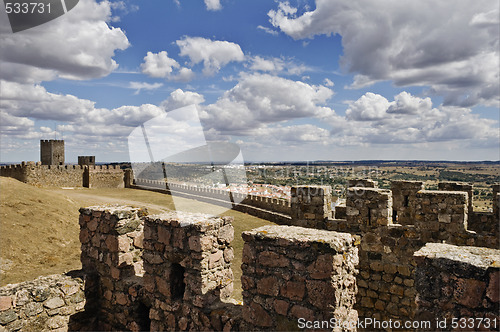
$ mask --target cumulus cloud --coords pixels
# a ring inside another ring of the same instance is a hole
[[[220,1],[221,0],[204,0],[207,10],[216,11],[221,10],[222,8]]]
[[[295,81],[267,74],[248,74],[242,76],[237,85],[228,91],[215,103],[205,107],[202,118],[209,128],[214,128],[223,132],[231,132],[235,134],[245,134],[266,123],[278,122],[297,118],[321,116],[335,112],[323,104],[333,96],[333,91],[325,86],[310,85],[299,81]]]
[[[1,11],[2,18],[0,22],[0,58],[2,79],[23,83],[38,83],[43,80],[49,80],[59,77],[69,79],[86,79],[104,77],[119,66],[113,59],[115,51],[126,49],[129,45],[126,35],[120,28],[111,27],[107,23],[111,18],[110,2],[105,1],[97,3],[92,0],[81,0],[75,8],[61,17],[47,23],[20,33],[12,33],[5,12]]]
[[[171,93],[168,99],[167,99],[161,103],[160,107],[168,111],[174,110],[185,106],[192,105],[197,105],[201,104],[205,101],[204,96],[195,92],[188,91],[184,91],[181,89],[177,89]]]
[[[216,73],[224,66],[233,61],[240,62],[245,60],[245,57],[239,45],[238,44],[226,41],[212,40],[200,37],[186,37],[175,42],[180,47],[180,55],[189,57],[192,66],[203,62],[203,73],[206,75],[211,75]]]
[[[148,52],[144,59],[144,61],[141,65],[141,72],[151,77],[158,78],[165,78],[169,80],[184,81],[188,81],[193,78],[194,74],[189,68],[181,67],[179,63],[174,59],[169,57],[167,51],[162,51],[158,53]]]
[[[386,116],[386,112],[389,106],[389,102],[387,99],[380,95],[369,92],[354,102],[350,103],[349,107],[346,111],[346,118],[349,120],[364,121],[368,121],[380,119],[384,118]]]
[[[448,2],[397,0],[370,1],[364,0],[354,2],[349,0],[316,0],[316,8],[312,10],[307,9],[299,14],[297,8],[293,7],[287,2],[280,2],[278,8],[268,13],[272,25],[295,39],[312,38],[316,35],[330,35],[339,34],[342,38],[344,53],[340,60],[343,67],[356,75],[352,87],[360,88],[382,80],[392,80],[397,86],[430,86],[433,92],[444,95],[446,104],[470,107],[477,104],[498,105],[499,99],[499,14],[498,4],[488,0],[472,0],[456,2]]]
[[[63,131],[89,136],[97,136],[101,138],[108,136],[121,137],[127,136],[131,129],[150,119],[163,113],[163,109],[158,106],[147,104],[136,106],[122,106],[114,109],[96,108],[94,102],[69,95],[50,93],[43,87],[39,85],[23,84],[13,82],[1,81],[0,100],[2,127],[2,133],[10,136],[13,131],[20,132],[28,127],[32,128],[35,120],[48,120],[66,123],[59,126]],[[82,137],[80,142],[86,142],[88,138]],[[20,138],[33,138],[27,135]]]
[[[458,140],[482,142],[491,146],[498,145],[498,121],[482,118],[467,108],[444,106],[433,108],[430,99],[413,96],[405,91],[395,96],[394,101],[389,102],[385,97],[372,93],[367,93],[354,102],[350,102],[344,119],[336,118],[329,123],[343,129],[337,135],[350,136],[349,143],[354,144],[366,143],[371,144],[392,144],[441,142]]]

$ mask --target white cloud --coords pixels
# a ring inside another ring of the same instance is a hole
[[[485,144],[491,146],[498,146],[498,125],[497,121],[481,118],[467,108],[441,106],[437,108],[432,108],[432,104],[429,98],[421,98],[413,96],[406,92],[402,92],[390,102],[382,96],[374,93],[367,93],[354,102],[350,102],[345,119],[334,118],[329,123],[343,130],[335,132],[340,136],[350,136],[346,141],[350,144],[392,144],[411,143],[409,144],[455,141],[463,140],[464,143]]]
[[[155,90],[163,86],[163,83],[152,83],[154,84],[143,82],[130,82],[129,85],[130,88],[136,90],[134,94],[138,94],[142,91],[140,90]]]
[[[0,29],[0,58],[2,79],[24,83],[28,82],[35,83],[60,77],[70,79],[87,79],[105,76],[119,66],[112,58],[116,50],[126,49],[129,45],[127,38],[121,29],[112,27],[107,24],[111,17],[110,3],[106,1],[97,3],[92,0],[81,0],[76,7],[60,18],[21,33],[12,33],[5,12],[1,10]]]
[[[382,96],[374,93],[368,92],[356,101],[349,104],[349,107],[346,111],[346,118],[349,120],[364,121],[368,121],[380,119],[384,118],[386,116],[386,112],[390,104],[388,100]]]
[[[211,75],[216,73],[224,66],[233,61],[239,62],[244,61],[245,57],[239,45],[228,41],[214,41],[200,37],[186,37],[175,42],[180,47],[180,56],[188,56],[192,65],[195,65],[202,62],[204,66],[203,71],[205,75]]]
[[[195,92],[188,91],[184,91],[180,89],[177,89],[170,94],[169,98],[161,103],[160,107],[168,111],[174,110],[185,106],[192,105],[192,104],[197,105],[201,104],[205,101],[204,96]]]
[[[220,0],[204,0],[207,10],[216,11],[221,10],[222,8],[221,3],[220,5]]]
[[[334,86],[334,82],[327,78],[325,78],[324,81],[324,85],[329,87],[333,87]]]
[[[387,110],[387,113],[414,114],[427,111],[432,108],[432,102],[430,98],[421,98],[415,97],[405,91],[395,96],[395,101],[391,104]]]
[[[295,39],[312,38],[316,35],[329,35],[340,34],[344,50],[341,60],[343,67],[357,75],[352,86],[356,88],[363,87],[382,80],[392,80],[397,86],[430,86],[435,93],[444,95],[446,104],[470,107],[477,104],[498,105],[499,99],[499,14],[498,2],[488,0],[448,1],[437,2],[430,0],[415,1],[407,0],[383,0],[379,1],[363,0],[354,2],[349,0],[316,0],[316,8],[297,14],[297,8],[291,7],[288,2],[281,2],[276,10],[271,10],[268,14],[273,25]]]
[[[251,58],[251,62],[250,69],[256,71],[260,71],[267,72],[275,74],[281,73],[282,74],[295,75],[299,75],[308,70],[310,70],[308,67],[302,64],[298,64],[294,63],[293,59],[278,58],[272,57],[266,57],[256,56]]]
[[[158,52],[160,53],[147,52],[147,54],[144,58],[144,63],[141,64],[141,69],[142,73],[152,77],[161,78],[165,78],[170,76],[175,68],[179,68],[180,66],[178,62],[174,59],[168,57],[168,53],[165,51]]]
[[[191,69],[183,67],[174,59],[169,57],[167,51],[162,51],[158,53],[148,52],[144,59],[144,61],[141,65],[141,69],[142,73],[155,78],[164,78],[173,81],[179,81],[186,82],[192,80],[194,76],[194,74]]]
[[[259,26],[258,24],[257,29],[263,30],[265,32],[274,36],[276,36],[280,33],[277,31],[264,26],[260,25]]]
[[[323,106],[333,94],[332,90],[321,85],[317,86],[266,74],[252,74],[250,75],[243,75],[237,85],[227,92],[213,104],[205,107],[202,118],[209,128],[214,128],[223,132],[243,135],[266,123],[278,122],[296,118],[311,117],[334,113],[330,108]]]

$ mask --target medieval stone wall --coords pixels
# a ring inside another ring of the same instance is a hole
[[[416,267],[415,278],[417,293],[417,302],[416,319],[422,321],[428,321],[432,323],[431,330],[448,331],[462,330],[475,331],[498,331],[500,327],[500,264],[500,250],[475,247],[460,247],[442,243],[430,243],[415,253]]]
[[[288,200],[263,197],[252,195],[246,195],[238,193],[233,193],[233,200],[240,203],[233,204],[227,192],[219,189],[207,188],[201,188],[192,186],[173,184],[168,183],[168,189],[166,181],[142,179],[135,179],[135,185],[129,184],[130,188],[149,190],[177,196],[226,207],[229,209],[233,208],[238,211],[256,216],[260,218],[272,221],[279,224],[290,224],[290,214],[291,208]]]
[[[353,309],[357,258],[357,252],[352,235],[297,227],[277,226],[255,230],[244,234],[245,241],[243,277],[244,283],[244,303],[240,304],[231,299],[233,280],[231,265],[234,254],[230,244],[234,236],[232,218],[175,212],[146,217],[143,210],[127,207],[91,207],[80,210],[80,218],[83,268],[94,282],[94,291],[98,299],[89,304],[97,319],[90,328],[98,330],[200,330],[248,330],[275,329],[283,326],[297,328],[297,318],[330,320],[335,319],[350,326],[351,331],[357,316]],[[274,308],[262,317],[262,306]],[[271,255],[280,255],[277,261]],[[249,296],[256,292],[257,297]]]
[[[141,218],[146,212],[138,208],[124,207],[91,207],[80,209],[80,232],[82,269],[95,281],[95,290],[98,300],[90,304],[98,318],[91,328],[95,330],[128,330],[137,331],[147,329],[149,320],[145,304],[141,301],[143,266],[142,251],[143,253],[144,222]]]
[[[0,166],[0,176],[12,177],[22,182],[37,186],[50,187],[81,187],[108,188],[124,188],[124,171],[117,166],[100,165],[96,166],[66,165],[43,165],[39,162],[23,162],[22,164],[16,165]]]
[[[16,284],[10,284],[0,288],[0,331],[58,331],[70,329],[76,330],[82,328],[81,321],[74,320],[77,313],[83,312],[85,304],[85,298],[83,278],[66,276],[67,275],[52,275],[38,278],[32,281]]]
[[[410,189],[406,192],[411,198],[413,220],[406,220],[407,225],[395,224],[392,214],[394,209],[391,191],[375,188],[353,187],[348,189],[346,205],[346,219],[329,219],[325,221],[318,220],[314,225],[304,222],[305,226],[349,233],[359,236],[359,274],[357,278],[358,290],[356,308],[360,316],[382,320],[410,320],[415,318],[415,261],[412,254],[429,242],[445,242],[460,245],[471,245],[494,248],[499,248],[498,238],[493,234],[475,232],[467,230],[468,212],[468,197],[466,192],[431,191],[422,190],[414,192]],[[402,186],[422,187],[419,183],[402,183]],[[311,200],[303,199],[303,204],[318,205]],[[300,224],[302,221],[292,221]],[[308,206],[301,209],[307,210]]]
[[[245,243],[243,251],[242,280],[244,306],[243,317],[246,322],[259,330],[296,330],[300,318],[305,322],[337,322],[338,326],[321,326],[316,330],[331,330],[356,331],[357,312],[353,308],[356,291],[356,266],[358,262],[357,249],[354,245],[354,239],[351,235],[291,226],[265,226],[242,234]]]
[[[145,218],[144,287],[147,295],[152,301],[150,314],[152,330],[206,330],[221,329],[232,330],[239,329],[238,314],[230,313],[237,311],[234,304],[228,303],[233,290],[233,275],[230,264],[235,254],[230,244],[234,236],[234,231],[231,217],[212,217],[207,215],[174,212]]]

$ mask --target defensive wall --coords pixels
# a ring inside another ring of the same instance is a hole
[[[124,188],[124,172],[117,165],[91,165],[87,166],[77,165],[42,165],[41,162],[23,162],[20,164],[14,165],[0,166],[0,176],[11,177],[16,179],[22,182],[37,186],[54,187],[65,187]]]
[[[417,264],[415,275],[415,283],[418,294],[417,299],[417,309],[415,317],[418,320],[432,322],[431,330],[438,330],[442,331],[455,330],[480,331],[489,330],[498,330],[500,326],[499,316],[500,280],[500,251],[491,249],[465,246],[457,246],[441,243],[429,243],[414,254]]]
[[[498,233],[468,230],[468,216],[469,210],[468,193],[461,191],[430,191],[422,189],[422,183],[404,181],[393,183],[393,191],[371,187],[349,187],[347,194],[345,219],[331,219],[328,209],[330,188],[326,186],[305,186],[292,188],[292,207],[298,210],[294,215],[302,218],[292,218],[293,225],[350,233],[360,237],[359,254],[359,274],[357,278],[358,290],[356,308],[360,317],[369,317],[381,320],[397,319],[408,320],[415,319],[416,305],[415,268],[417,264],[412,255],[427,243],[445,243],[463,246],[473,246],[499,249]],[[495,221],[498,228],[498,216]]]
[[[330,201],[317,205],[323,212],[301,210],[302,200],[307,199],[308,195],[301,197],[292,192],[290,200],[237,193],[232,193],[232,199],[239,204],[231,204],[231,198],[227,190],[212,188],[204,188],[191,185],[177,184],[164,181],[138,178],[133,180],[132,172],[128,170],[128,180],[124,186],[139,189],[151,190],[223,206],[256,216],[279,224],[292,225],[297,224],[291,220],[302,220],[301,226],[322,229],[327,229],[326,224],[318,223],[319,219],[327,220],[346,219],[346,206],[336,206],[332,211],[331,204],[331,189],[328,185],[323,187],[329,192],[314,200],[326,199]],[[494,236],[499,237],[498,219],[499,219],[500,184],[492,185],[493,197],[493,212],[481,212],[472,210],[472,185],[467,183],[453,182],[438,183],[440,191],[455,191],[466,192],[468,197],[467,212],[467,229]],[[424,183],[420,181],[401,181],[391,181],[392,209],[392,215],[393,223],[402,225],[413,224],[416,217],[416,197],[417,193],[424,190]],[[372,179],[350,179],[347,183],[347,187],[378,188]],[[319,213],[322,217],[309,219],[303,213]],[[306,225],[307,220],[313,220],[310,225]]]
[[[135,179],[134,184],[125,185],[131,188],[149,190],[177,196],[226,207],[230,209],[232,208],[238,211],[253,215],[263,219],[269,220],[278,224],[290,224],[291,217],[290,216],[291,212],[290,201],[285,199],[270,198],[261,196],[238,193],[232,193],[229,196],[229,192],[222,189],[210,188],[204,188],[191,185],[176,184],[160,180],[139,179]],[[239,202],[233,204],[232,202]]]
[[[465,231],[465,220],[455,215],[466,215],[468,203],[465,192],[421,192],[416,196],[424,206],[416,209],[417,217],[414,225],[393,224],[391,197],[386,189],[354,187],[349,190],[346,220],[330,219],[328,229],[344,229],[344,233],[293,226],[266,226],[241,234],[244,240],[242,274],[243,304],[231,299],[233,274],[230,267],[234,254],[231,244],[234,234],[231,218],[176,212],[150,216],[141,208],[121,207],[93,207],[80,209],[80,240],[82,244],[82,274],[78,276],[52,276],[25,283],[0,288],[0,330],[104,330],[295,330],[309,322],[342,322],[341,326],[323,325],[304,329],[348,331],[356,329],[357,317],[384,320],[393,320],[480,317],[499,323],[499,269],[500,250],[441,244],[441,240],[485,246],[490,241],[477,233]],[[295,192],[311,199],[302,208],[312,210],[310,204],[318,205],[324,188],[296,188]],[[373,330],[377,327],[363,325],[360,329]],[[439,206],[444,199],[449,206]]]
[[[233,280],[231,265],[234,254],[231,244],[234,236],[232,218],[174,212],[149,217],[143,209],[128,207],[93,207],[80,209],[80,217],[83,277],[55,276],[48,282],[43,282],[44,297],[37,296],[41,291],[27,283],[1,287],[0,327],[9,331],[34,329],[53,330],[68,328],[79,330],[129,330],[133,331],[190,330],[297,330],[297,318],[329,320],[334,319],[352,324],[344,330],[355,330],[356,313],[353,309],[357,258],[355,240],[351,235],[321,230],[282,226],[266,226],[244,233],[243,270],[243,304],[231,299]],[[18,301],[27,293],[25,302]],[[35,326],[30,317],[38,321]]]

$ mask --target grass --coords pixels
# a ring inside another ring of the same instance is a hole
[[[30,280],[42,275],[61,273],[81,268],[79,257],[80,253],[78,214],[78,209],[83,206],[110,204],[119,204],[146,207],[151,214],[174,208],[174,202],[171,196],[159,193],[132,189],[83,189],[37,188],[10,178],[0,177],[0,285]],[[232,265],[235,280],[233,297],[241,301],[241,260],[243,245],[241,232],[272,223],[246,214],[201,202],[175,197],[175,209],[185,211],[207,213],[217,215],[232,216],[234,220],[235,237],[232,243],[235,255]]]

